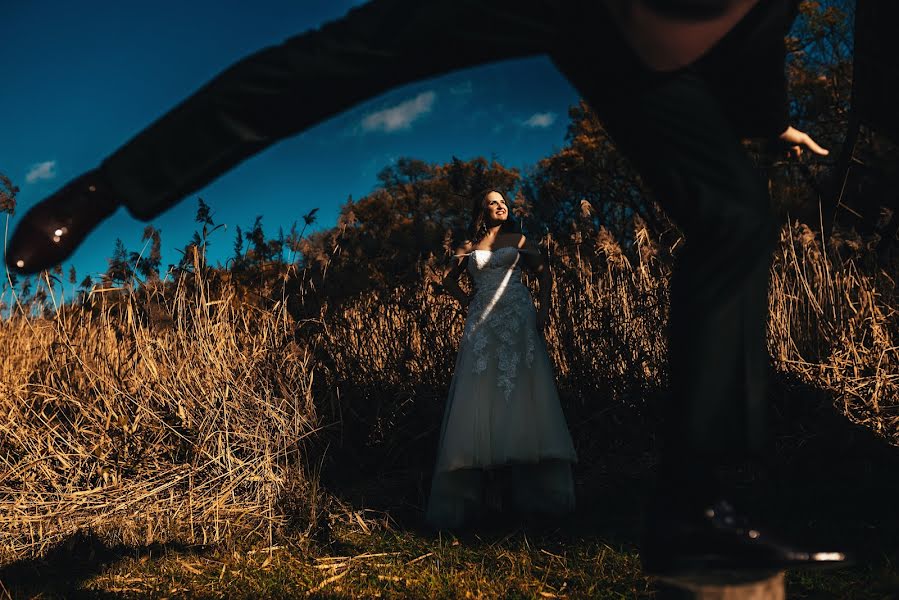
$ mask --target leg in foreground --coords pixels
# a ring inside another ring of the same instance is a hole
[[[765,339],[768,276],[776,229],[766,189],[743,148],[726,110],[700,73],[689,69],[635,81],[631,89],[601,89],[579,84],[620,148],[627,153],[665,208],[686,234],[686,246],[680,251],[672,281],[669,344],[672,394],[658,492],[651,504],[642,554],[646,570],[658,574],[683,574],[691,571],[777,569],[793,566],[829,565],[845,563],[845,554],[783,542],[739,511],[732,492],[722,489],[714,474],[717,465],[736,462],[761,452],[766,443],[765,421],[767,416],[766,377],[768,358]],[[574,70],[572,81],[583,81]]]

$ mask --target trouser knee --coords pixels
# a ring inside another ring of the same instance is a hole
[[[688,233],[688,244],[694,244],[695,250],[713,258],[741,263],[752,264],[768,260],[773,252],[777,238],[777,223],[766,192],[757,191],[758,183],[743,189],[730,190],[728,194],[720,197],[728,199],[713,206],[704,219],[701,230]],[[701,238],[691,240],[691,236]]]

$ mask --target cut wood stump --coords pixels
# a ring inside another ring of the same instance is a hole
[[[769,572],[755,573],[737,573],[721,572],[673,577],[658,577],[656,583],[658,600],[785,600],[785,572]]]

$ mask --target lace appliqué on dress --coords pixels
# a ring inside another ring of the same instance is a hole
[[[517,248],[503,249],[490,253],[482,251],[473,253],[469,268],[472,273],[476,289],[471,305],[462,341],[470,343],[474,358],[473,371],[480,375],[487,369],[490,359],[495,358],[497,367],[497,386],[502,390],[505,400],[509,401],[515,387],[522,355],[528,368],[533,364],[536,342],[536,331],[527,325],[528,317],[534,315],[534,308],[530,293],[521,281],[521,272],[517,265],[518,253]]]
[[[536,333],[533,331],[527,331],[527,338],[526,361],[529,368],[533,365],[534,355],[536,348]]]
[[[486,332],[479,328],[472,337],[472,348],[475,358],[474,373],[479,374],[486,370],[487,366],[487,355],[485,351],[488,341]]]

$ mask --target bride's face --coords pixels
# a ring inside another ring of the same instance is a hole
[[[494,223],[506,221],[508,217],[508,209],[504,197],[499,192],[491,191],[485,196],[486,214],[487,220]]]

